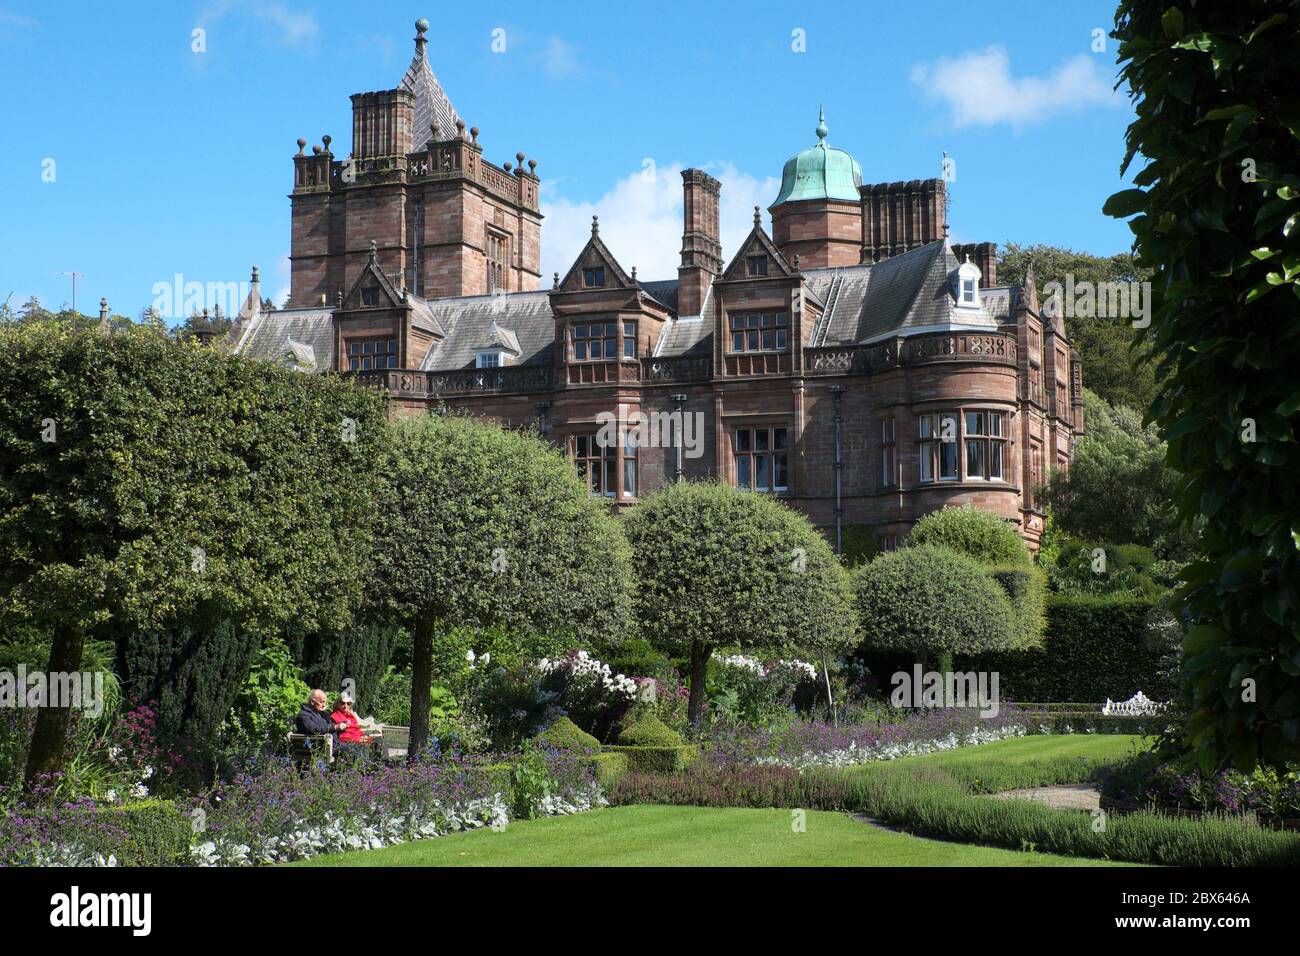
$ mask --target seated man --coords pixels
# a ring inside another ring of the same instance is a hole
[[[335,735],[337,744],[337,735],[349,726],[345,723],[333,721],[328,708],[328,699],[326,693],[319,688],[311,692],[308,702],[304,703],[295,720],[296,732],[307,735],[319,735],[330,734]]]

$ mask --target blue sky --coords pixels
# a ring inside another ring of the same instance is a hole
[[[936,177],[945,148],[956,163],[950,219],[954,241],[1045,242],[1107,255],[1129,248],[1129,230],[1099,213],[1104,198],[1123,185],[1117,173],[1131,111],[1123,94],[1112,94],[1115,41],[1095,53],[1093,30],[1110,28],[1115,2],[857,3],[549,3],[485,4],[281,2],[56,3],[0,0],[0,219],[0,302],[12,293],[15,308],[33,294],[52,307],[71,300],[69,271],[81,272],[77,305],[89,314],[103,295],[118,313],[136,315],[176,273],[203,283],[245,281],[253,262],[261,266],[265,295],[286,293],[292,156],[299,135],[316,144],[328,132],[340,157],[350,149],[350,93],[395,87],[412,57],[415,18],[430,18],[428,58],[461,115],[480,129],[486,158],[504,163],[524,150],[543,179],[543,274],[565,269],[585,239],[593,211],[615,256],[645,279],[673,277],[680,243],[680,167],[703,166],[723,180],[724,254],[730,256],[752,220],[751,206],[771,203],[785,159],[814,142],[818,104],[824,102],[831,144],[854,153],[868,182]],[[192,50],[201,27],[206,50]]]

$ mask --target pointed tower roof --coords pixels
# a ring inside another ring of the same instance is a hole
[[[417,36],[415,40],[416,51],[412,61],[398,88],[412,93],[416,96],[415,118],[415,138],[423,143],[422,137],[427,136],[431,126],[436,123],[440,140],[453,137],[461,119],[433,72],[427,60],[425,52],[427,42],[425,35],[429,27],[428,21],[422,18],[416,21]]]

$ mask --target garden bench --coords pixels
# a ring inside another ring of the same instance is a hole
[[[334,738],[332,734],[309,735],[293,732],[285,734],[285,739],[290,755],[301,763],[308,762],[315,757],[323,756],[326,764],[332,764],[336,756]],[[386,759],[405,757],[408,751],[410,731],[408,726],[380,724],[378,732],[371,735],[373,744],[379,747]]]
[[[304,763],[310,762],[313,758],[323,754],[326,764],[332,764],[334,759],[334,739],[332,734],[309,735],[292,732],[288,732],[285,737],[290,754],[297,762]]]

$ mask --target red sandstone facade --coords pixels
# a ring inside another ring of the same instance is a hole
[[[773,236],[756,223],[740,249],[724,263],[720,241],[719,182],[700,169],[684,171],[681,263],[676,280],[646,282],[626,273],[593,224],[591,239],[548,292],[538,291],[541,225],[535,172],[484,163],[475,128],[468,133],[426,67],[421,28],[415,61],[399,89],[354,96],[353,156],[338,162],[325,146],[294,158],[292,290],[288,309],[266,312],[255,288],[231,336],[234,348],[249,355],[341,372],[387,392],[395,415],[458,408],[511,426],[538,428],[568,453],[593,492],[622,507],[679,477],[711,477],[780,496],[824,528],[862,526],[886,549],[898,543],[918,517],[943,506],[971,504],[1012,520],[1035,548],[1044,522],[1036,490],[1053,468],[1067,468],[1083,424],[1082,370],[1060,319],[1041,315],[1031,275],[1023,288],[995,287],[995,246],[947,243],[942,180],[853,186],[858,198],[800,198],[772,206]],[[676,418],[652,445],[598,441],[605,417],[675,413],[691,420],[685,439]],[[433,116],[430,130],[415,132],[415,116]]]

